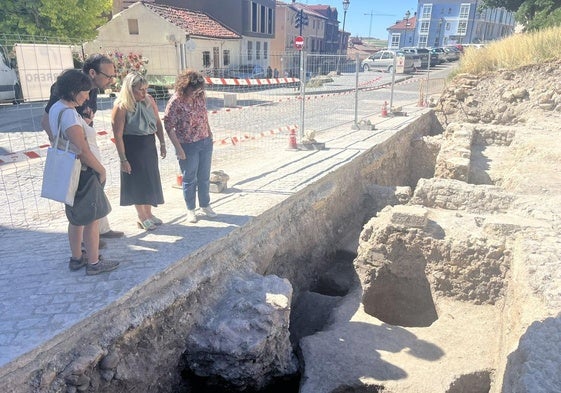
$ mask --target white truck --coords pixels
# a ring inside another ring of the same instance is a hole
[[[8,54],[4,47],[0,44],[0,101],[11,101],[15,103],[21,102],[23,98],[22,91],[14,65],[14,63],[9,59]]]

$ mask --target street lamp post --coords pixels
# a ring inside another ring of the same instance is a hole
[[[347,11],[350,5],[350,0],[343,0],[343,7],[344,13],[342,29],[340,43],[339,47],[340,57],[343,55],[343,42],[345,34],[345,27],[346,17]],[[340,69],[340,58],[338,58],[337,65],[337,72],[338,76],[341,72]]]
[[[409,21],[410,15],[411,15],[409,10],[407,10],[405,14],[405,22],[406,20],[405,27],[405,46],[409,46],[407,40],[407,33],[410,25]]]

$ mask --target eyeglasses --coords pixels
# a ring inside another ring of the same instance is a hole
[[[98,71],[98,73],[104,76],[109,79],[112,79],[117,78],[117,75],[109,75],[101,71]]]

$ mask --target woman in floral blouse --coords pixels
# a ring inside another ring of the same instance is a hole
[[[166,107],[163,120],[166,131],[175,147],[183,180],[182,185],[184,198],[187,206],[187,220],[192,223],[197,222],[197,216],[195,212],[197,195],[201,212],[206,216],[211,218],[217,216],[209,205],[210,201],[209,189],[210,185],[210,176],[213,146],[212,132],[209,125],[206,106],[206,99],[204,91],[205,81],[200,73],[191,69],[187,69],[178,76],[175,85],[175,92],[169,100]]]

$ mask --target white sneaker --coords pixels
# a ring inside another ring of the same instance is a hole
[[[188,208],[187,213],[187,221],[191,223],[195,223],[197,222],[197,218],[194,208],[193,210],[189,210]]]
[[[212,218],[217,217],[217,213],[213,211],[213,210],[210,206],[210,205],[206,207],[202,207],[201,210],[206,217]]]

